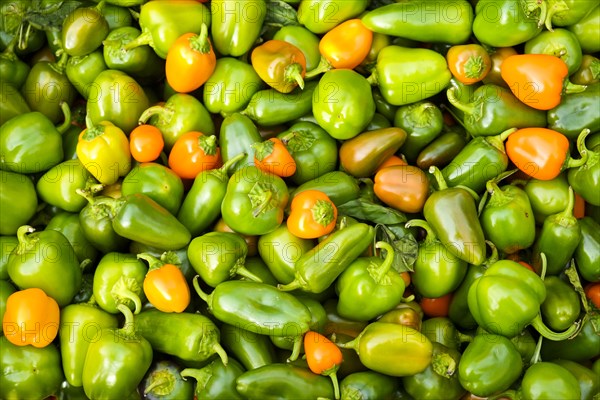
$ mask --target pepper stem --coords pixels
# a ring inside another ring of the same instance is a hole
[[[391,268],[393,264],[395,253],[393,247],[388,243],[384,241],[380,241],[375,244],[375,249],[382,249],[386,251],[386,255],[385,258],[381,264],[376,270],[373,275],[373,278],[376,283],[380,283],[383,278],[384,278]]]
[[[146,395],[156,388],[169,384],[169,380],[164,377],[158,379],[156,379],[151,382],[144,390],[143,394]]]
[[[292,353],[288,359],[287,358],[287,362],[292,362],[298,359],[301,350],[303,339],[303,335],[298,335],[300,336],[295,337],[293,346]]]
[[[547,259],[545,253],[541,252],[543,253],[540,253],[541,265],[541,270],[540,277],[543,281],[545,278],[545,277],[547,269]]]
[[[135,307],[135,309],[134,314],[138,314],[141,312],[142,306],[141,300],[137,294],[128,288],[124,287],[120,288],[119,288],[117,293],[119,297],[122,297],[133,302]]]
[[[89,114],[86,117],[86,127],[85,131],[80,139],[87,141],[91,141],[104,133],[104,127],[102,124],[94,125]]]
[[[337,373],[334,371],[328,375],[330,378],[332,382],[334,389],[334,398],[337,400],[341,399],[340,398],[340,393],[339,384],[337,376]]]
[[[459,99],[456,94],[457,88],[451,86],[446,92],[447,97],[452,106],[456,108],[466,114],[472,114],[475,112],[475,108],[472,104],[468,104],[462,103]]]
[[[449,379],[456,373],[457,366],[456,362],[452,356],[446,352],[442,352],[434,355],[432,359],[432,367],[435,373],[440,376]]]
[[[568,200],[567,205],[563,211],[562,211],[558,217],[558,221],[562,221],[564,219],[569,219],[569,220],[573,218],[573,213],[575,202],[575,197],[574,192],[571,186],[569,186],[568,191]]]
[[[544,337],[550,340],[557,341],[567,340],[577,333],[579,329],[579,322],[576,322],[572,325],[565,331],[559,333],[553,331],[544,324],[539,313],[531,322],[531,326],[535,329]]]
[[[586,90],[588,86],[584,85],[580,85],[570,82],[570,80],[566,79],[564,83],[563,90],[563,94],[567,94],[580,93]]]
[[[128,336],[135,336],[135,328],[133,314],[131,310],[126,305],[122,304],[118,304],[117,309],[125,316],[125,321],[122,329],[120,330]]]
[[[306,72],[305,77],[305,79],[309,79],[315,76],[328,71],[332,69],[332,65],[327,60],[325,57],[321,56],[319,63],[315,68],[310,71]]]
[[[197,35],[191,36],[189,40],[191,48],[196,51],[200,52],[202,54],[206,54],[211,51],[211,47],[210,42],[208,38],[208,28],[204,22],[201,27],[201,32]]]
[[[139,125],[145,124],[152,116],[157,115],[161,118],[168,121],[171,117],[174,112],[163,105],[156,105],[146,109],[141,115],[138,120]]]
[[[204,292],[202,290],[199,285],[198,278],[199,280],[199,275],[195,275],[193,279],[193,286],[196,292],[202,300],[208,303],[209,299],[209,295],[208,295]]]
[[[149,268],[148,272],[161,268],[164,264],[161,260],[155,257],[148,253],[139,253],[141,254],[137,254],[137,258],[140,259],[147,261],[149,265]]]
[[[198,146],[204,153],[206,155],[212,156],[216,154],[217,149],[216,140],[216,136],[214,135],[207,136],[205,135],[200,135],[198,138]]]
[[[436,241],[437,239],[436,235],[431,228],[427,221],[419,219],[412,219],[405,224],[405,228],[418,227],[423,228],[426,232],[426,236],[423,243],[426,244],[430,244]]]
[[[24,226],[19,227],[17,231],[17,235],[18,241],[20,245],[22,244],[27,245],[32,242],[31,241],[31,240],[28,236],[28,234],[34,232],[35,230],[36,229],[31,226],[27,225],[22,225]]]
[[[61,135],[63,134],[70,128],[71,124],[71,111],[69,106],[67,102],[63,101],[60,102],[60,107],[64,117],[62,124],[57,127],[56,128]]]
[[[277,285],[277,289],[281,291],[290,291],[301,288],[301,282],[296,279],[293,280],[293,281],[287,284],[279,284]]]
[[[254,274],[249,270],[242,265],[240,267],[236,269],[236,274],[256,282],[263,282],[261,278]]]
[[[434,179],[436,182],[438,186],[438,190],[440,191],[444,190],[448,188],[447,184],[443,176],[441,171],[435,166],[430,166],[428,172],[433,175]]]
[[[373,71],[369,77],[367,78],[367,82],[372,86],[377,86],[378,84],[378,77],[377,70],[375,69],[373,69]]]
[[[179,372],[184,381],[186,377],[190,377],[194,378],[197,382],[197,389],[205,388],[208,382],[213,375],[212,368],[210,364],[200,369],[186,368]]]
[[[302,75],[304,69],[301,64],[296,62],[297,63],[292,63],[285,67],[284,72],[284,79],[286,83],[296,83],[302,89],[304,89],[304,81]]]
[[[143,31],[139,36],[122,47],[122,49],[126,51],[129,50],[145,45],[150,45],[150,46],[154,44],[151,32],[149,31]]]
[[[311,213],[314,221],[320,225],[326,227],[331,224],[334,219],[335,212],[334,211],[334,206],[331,201],[323,200],[318,200],[315,204],[311,209]]]
[[[261,200],[260,204],[253,210],[253,217],[257,217],[263,212],[264,212],[269,205],[273,196],[273,194],[271,190],[267,191]]]
[[[579,167],[583,165],[587,162],[589,155],[589,151],[585,145],[585,141],[587,137],[590,133],[590,129],[586,128],[578,135],[577,142],[577,149],[580,154],[581,158],[577,159],[573,159],[568,156],[566,161],[562,169],[566,169]]]
[[[223,172],[225,175],[227,174],[229,169],[239,161],[244,158],[247,154],[243,152],[228,160],[227,160],[219,170]]]
[[[226,352],[220,344],[219,342],[215,342],[213,346],[214,353],[218,354],[218,355],[224,365],[227,366],[228,362],[228,356]]]
[[[537,363],[541,361],[541,345],[542,347],[543,336],[540,336],[537,341],[535,349],[533,354],[529,362],[530,366]]]
[[[485,64],[482,56],[470,56],[464,65],[465,75],[467,78],[474,79],[479,79],[482,75],[482,74],[485,69]]]

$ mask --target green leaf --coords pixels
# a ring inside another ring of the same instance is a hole
[[[299,25],[297,14],[296,10],[289,4],[281,0],[269,0],[267,3],[267,12],[265,20],[265,25],[275,26],[279,27],[291,25]]]
[[[24,18],[31,4],[24,1],[5,1],[0,6],[0,30],[12,36],[16,35],[20,28]]]
[[[393,247],[395,252],[394,259],[393,268],[400,273],[407,271],[414,271],[413,266],[416,261],[418,252],[418,243],[412,234],[403,230],[401,231],[396,229],[392,226],[389,227],[383,224],[377,224],[375,228],[375,241],[385,241]],[[397,234],[393,233],[397,230]]]
[[[34,27],[41,30],[58,30],[62,28],[63,22],[69,15],[72,12],[83,5],[82,1],[74,0],[65,0],[63,1],[58,1],[34,2],[32,7],[26,14],[24,19],[30,23]]]
[[[350,201],[338,206],[338,213],[341,214],[350,216],[355,218],[361,220],[378,224],[396,224],[406,222],[407,220],[406,216],[402,213],[392,208],[377,204],[367,199],[361,198]]]

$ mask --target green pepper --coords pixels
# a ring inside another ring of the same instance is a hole
[[[117,309],[125,316],[124,327],[119,329],[105,329],[101,331],[98,339],[90,344],[85,358],[82,378],[83,386],[86,396],[95,399],[105,399],[124,398],[133,392],[138,386],[151,365],[153,357],[152,348],[148,340],[137,333],[132,312],[127,306],[120,304]]]
[[[517,130],[513,128],[505,131],[498,135],[492,136],[479,136],[472,139],[454,158],[450,163],[442,169],[442,173],[448,185],[452,187],[461,185],[469,188],[477,193],[481,193],[486,187],[486,182],[496,177],[507,170],[509,160],[504,147],[504,142],[509,135]]]
[[[60,353],[56,346],[51,344],[42,348],[37,348],[33,346],[17,346],[9,342],[6,337],[0,336],[0,345],[2,349],[0,356],[0,368],[2,372],[0,376],[0,397],[11,400],[24,399],[44,399],[58,392],[61,383],[64,379],[61,366]]]
[[[433,345],[428,338],[412,328],[391,323],[372,322],[353,340],[344,344],[338,344],[339,347],[354,349],[359,356],[361,362],[373,371],[396,377],[410,376],[424,371],[432,363]],[[403,340],[398,340],[399,336]]]
[[[247,270],[255,276],[259,278],[261,282],[268,284],[272,286],[276,286],[279,283],[260,256],[254,256],[250,257],[247,257],[244,266]],[[239,275],[235,279],[244,280],[255,280]]]
[[[533,246],[532,265],[539,273],[542,264],[541,253],[545,254],[547,258],[546,274],[550,275],[557,275],[561,273],[568,263],[582,238],[581,231],[577,218],[573,215],[574,201],[574,191],[569,187],[569,200],[566,207],[562,212],[548,216],[545,220]]]
[[[84,99],[87,99],[92,88],[93,82],[96,76],[104,70],[108,69],[101,51],[98,50],[85,55],[74,57],[70,57],[65,68],[65,73],[69,80],[78,92],[82,95]]]
[[[341,400],[359,400],[376,399],[389,400],[394,398],[400,389],[400,385],[398,380],[392,377],[372,371],[360,371],[348,375],[341,380],[340,385]]]
[[[138,389],[145,398],[151,400],[156,400],[165,398],[182,399],[186,399],[193,398],[194,394],[194,386],[192,382],[187,380],[179,374],[184,370],[179,364],[171,360],[166,359],[153,362],[142,381]]]
[[[317,123],[335,139],[344,140],[354,137],[364,130],[372,118],[375,112],[375,106],[369,84],[363,76],[352,70],[345,69],[329,70],[321,77],[312,97],[312,111]]]
[[[593,370],[573,361],[569,360],[558,359],[551,362],[561,366],[569,371],[578,381],[582,400],[592,400],[594,395],[600,392],[600,377]]]
[[[0,238],[0,280],[8,281],[9,277],[7,268],[8,264],[8,260],[10,255],[19,242],[16,235],[12,236],[5,236],[3,234]]]
[[[269,336],[256,333],[238,326],[231,325],[224,323],[220,327],[221,335],[221,343],[229,355],[230,355],[240,362],[246,370],[252,370],[267,365],[273,364],[276,358],[274,348]]]
[[[380,241],[375,244],[375,248],[386,250],[385,259],[378,257],[369,257],[359,258],[347,267],[338,278],[336,282],[336,291],[338,295],[337,310],[340,316],[359,321],[368,321],[394,308],[402,301],[405,285],[403,280],[399,273],[392,269],[392,264],[394,260],[394,249],[386,242]]]
[[[219,141],[221,148],[221,154],[222,158],[225,163],[233,159],[241,154],[244,154],[240,159],[231,165],[234,172],[245,166],[254,165],[254,148],[251,146],[256,143],[262,142],[262,138],[258,129],[251,119],[246,116],[239,113],[235,113],[225,117],[220,127]]]
[[[389,103],[397,106],[414,103],[431,97],[446,89],[450,82],[451,75],[444,57],[432,50],[423,48],[411,48],[394,45],[390,45],[381,50],[377,58],[377,63],[368,80],[371,84],[378,86],[384,99]]]
[[[203,102],[208,111],[212,113],[219,113],[226,115],[241,111],[247,107],[253,95],[263,87],[263,82],[253,68],[252,65],[231,57],[222,57],[217,60],[215,69],[211,76],[204,84],[203,97]]]
[[[542,28],[538,23],[540,11],[527,12],[520,0],[483,0],[476,3],[475,16],[472,27],[473,33],[479,42],[481,42],[492,47],[511,47],[525,42],[535,37],[541,32]]]
[[[347,173],[342,171],[332,171],[323,174],[298,186],[293,192],[293,196],[307,190],[318,190],[324,192],[336,206],[338,206],[347,202],[358,198],[360,193],[360,189],[358,184],[358,180]]]
[[[9,257],[7,268],[10,279],[21,289],[34,287],[42,289],[46,294],[54,299],[60,307],[66,306],[80,289],[82,274],[76,254],[68,240],[62,233],[52,230],[35,232],[31,226],[24,225],[18,229],[17,234],[19,243]]]
[[[14,48],[7,47],[0,55],[0,80],[6,84],[10,84],[18,91],[24,83],[30,71],[29,65],[20,59],[14,52]],[[318,40],[317,42],[317,50],[318,48]]]
[[[600,224],[587,216],[579,220],[579,224],[581,229],[582,238],[574,252],[574,258],[576,262],[577,269],[581,277],[590,282],[596,282],[600,281]]]
[[[210,295],[205,294],[199,287],[197,278],[194,278],[194,286],[198,294],[208,305],[208,309],[218,320],[259,334],[277,336],[293,336],[295,340],[294,351],[288,360],[293,361],[297,359],[301,347],[303,335],[310,329],[311,315],[306,306],[292,295],[281,291],[272,286],[260,282],[240,281],[226,281],[217,285]]]
[[[404,144],[407,139],[407,133],[403,128],[393,127],[389,127],[362,132],[350,139],[345,141],[340,147],[339,152],[340,167],[349,174],[357,178],[365,178],[373,176],[378,168]]]
[[[406,140],[401,148],[402,154],[406,157],[409,162],[415,162],[420,151],[437,137],[441,134],[443,126],[443,116],[439,107],[433,103],[428,101],[422,101],[399,107],[394,116],[394,126],[404,129],[407,133]]]
[[[211,35],[216,51],[224,56],[229,56],[238,57],[248,52],[259,36],[263,22],[267,14],[267,6],[265,0],[218,0],[210,2],[210,9],[212,17]]]
[[[433,173],[438,185],[438,190],[428,197],[423,208],[423,216],[441,242],[451,254],[471,264],[480,265],[485,259],[485,241],[483,232],[478,218],[474,200],[472,194],[465,188],[460,187],[448,188],[440,171],[435,167],[430,167],[429,172]]]
[[[307,82],[303,89],[297,88],[288,93],[282,93],[275,89],[267,89],[261,90],[253,94],[246,108],[239,112],[247,116],[260,125],[268,127],[277,125],[291,121],[301,117],[312,110],[312,98],[318,82]]]
[[[466,146],[467,142],[464,129],[457,127],[446,130],[429,144],[421,150],[416,159],[416,164],[420,169],[427,170],[430,166],[435,166],[441,169],[448,165],[461,150]]]
[[[585,145],[585,141],[583,138],[578,140],[578,147],[584,150],[582,151],[588,155],[586,163],[584,165],[574,168],[569,169],[567,175],[568,181],[574,191],[582,197],[586,202],[596,206],[600,206],[600,194],[597,189],[600,187],[600,150],[588,150]]]
[[[207,317],[198,313],[167,313],[154,309],[148,309],[136,315],[134,319],[138,332],[149,341],[154,350],[176,357],[185,363],[206,361],[216,353],[225,365],[229,358],[219,343],[220,333],[216,325]]]
[[[24,225],[35,215],[38,205],[38,201],[35,187],[30,177],[18,173],[0,170],[0,217],[2,221],[0,225],[0,235],[16,235],[17,231],[20,226]]]
[[[86,260],[93,262],[95,262],[98,257],[99,252],[87,239],[83,234],[78,213],[60,212],[52,217],[44,230],[55,230],[63,234],[71,244],[75,252],[77,259],[80,264]]]
[[[184,379],[190,377],[194,378],[197,382],[195,392],[195,396],[199,399],[213,400],[220,399],[242,400],[243,399],[236,389],[236,379],[245,372],[245,369],[241,366],[239,362],[231,358],[225,366],[222,361],[217,359],[212,362],[208,365],[200,369],[186,368],[179,373]]]
[[[484,234],[501,252],[511,254],[530,247],[534,243],[536,235],[534,215],[529,198],[524,190],[515,185],[505,185],[501,187],[498,184],[499,178],[489,180],[486,185],[489,198],[483,207],[479,217]]]
[[[143,32],[135,39],[126,44],[122,47],[125,51],[133,49],[140,46],[147,45],[153,48],[157,55],[162,58],[166,59],[167,54],[173,43],[182,35],[190,32],[199,34],[203,23],[209,28],[211,21],[211,13],[207,6],[194,0],[179,0],[174,3],[167,0],[157,0],[150,2],[145,2],[141,8],[138,21]]]
[[[168,210],[171,214],[176,215],[182,203],[184,192],[184,187],[181,179],[169,168],[157,163],[142,163],[133,167],[131,171],[124,178],[121,186],[122,196],[126,196],[136,193],[142,193],[146,195],[163,207]]]
[[[215,134],[215,127],[210,115],[202,103],[197,99],[191,95],[183,93],[176,93],[169,97],[165,104],[152,106],[144,111],[139,118],[139,124],[148,123],[158,128],[161,132],[163,136],[166,150],[170,151],[177,140],[182,134],[191,131],[198,131],[208,136]]]
[[[14,117],[31,112],[30,108],[26,101],[17,88],[10,83],[6,82],[0,86],[0,125],[4,124],[7,121]]]
[[[454,291],[461,283],[467,271],[467,262],[448,250],[443,243],[439,240],[429,224],[424,220],[412,219],[406,225],[406,227],[420,227],[426,230],[426,235],[425,240],[418,246],[418,252],[411,280],[414,287],[418,293],[425,297],[434,298],[441,297]]]
[[[472,337],[468,335],[463,334],[458,330],[450,319],[446,317],[433,317],[423,320],[420,331],[423,334],[434,343],[438,343],[442,345],[446,348],[453,351],[459,351],[462,343],[472,341]]]
[[[83,56],[91,53],[98,48],[109,33],[109,28],[108,23],[102,14],[102,4],[95,7],[81,7],[77,8],[67,15],[62,24],[61,37],[64,50],[69,56]]]
[[[0,126],[0,169],[27,174],[45,171],[49,169],[63,161],[62,139],[61,134],[70,127],[70,111],[67,103],[62,103],[62,108],[66,119],[59,127],[55,127],[48,117],[37,111],[27,113],[16,116]]]
[[[10,295],[17,291],[17,290],[13,284],[6,280],[2,279],[0,281],[0,319],[3,319],[6,309],[6,301]],[[0,332],[1,334],[4,328],[0,327]]]
[[[577,378],[565,368],[557,364],[549,362],[537,362],[529,367],[525,372],[519,389],[505,392],[502,394],[512,399],[518,398],[533,399],[553,398],[570,399],[581,399],[581,392]]]
[[[300,258],[314,247],[314,240],[299,238],[291,234],[286,224],[282,224],[276,230],[260,236],[258,240],[258,251],[260,256],[279,283],[284,284],[288,284],[294,280],[296,263]]]
[[[93,185],[94,180],[89,178],[92,176],[78,159],[65,161],[53,167],[40,177],[36,184],[36,188],[41,200],[48,204],[58,207],[69,212],[80,212],[87,203],[86,199],[75,192],[78,189],[83,190],[87,188],[93,191],[98,191],[102,189],[102,185]]]
[[[104,5],[102,9],[102,13],[107,22],[109,26],[109,32],[118,28],[126,26],[131,26],[133,18],[127,7],[126,1],[120,0],[109,0]],[[143,0],[140,0],[136,3],[142,3]],[[135,0],[130,1],[137,2]]]
[[[593,359],[600,354],[600,336],[597,331],[595,326],[600,322],[599,316],[591,316],[589,320],[584,321],[580,331],[575,337],[568,340],[559,341],[545,340],[542,343],[541,354],[544,359],[551,360],[559,358],[581,362]]]
[[[302,26],[296,25],[289,25],[281,27],[274,35],[272,39],[281,40],[292,44],[302,51],[306,60],[306,72],[310,71],[318,66],[321,56],[319,49],[319,37],[317,36],[309,30]]]
[[[275,363],[250,370],[245,372],[236,379],[236,390],[242,397],[251,400],[272,400],[333,398],[333,387],[329,378],[324,376],[312,373],[309,369],[282,363]]]
[[[421,330],[423,314],[421,307],[414,301],[400,303],[397,307],[389,311],[377,318],[377,322],[382,322],[395,323],[401,325],[408,326],[418,331]]]
[[[88,204],[79,213],[80,226],[84,236],[95,248],[104,253],[124,250],[129,242],[129,240],[117,234],[112,225],[113,213],[112,206],[114,203],[114,199],[110,197],[104,196],[93,197],[89,194],[82,192],[78,192],[88,200]]]
[[[249,235],[260,235],[268,233],[275,229],[282,223],[284,216],[284,209],[287,204],[289,196],[287,187],[283,179],[275,175],[264,172],[254,166],[245,166],[238,170],[230,177],[225,195],[221,207],[221,214],[226,224],[238,233]]]
[[[290,126],[288,130],[280,133],[277,137],[281,139],[296,163],[296,171],[290,178],[296,185],[301,185],[324,174],[335,170],[337,165],[338,155],[337,142],[323,129],[317,124],[310,122],[298,122]]]
[[[580,68],[582,60],[582,52],[581,47],[577,38],[573,33],[566,29],[558,28],[551,31],[545,31],[536,36],[525,43],[524,50],[524,54],[548,54],[556,56],[562,59],[567,64],[569,76],[574,73]]]
[[[216,287],[217,285],[238,275],[260,282],[260,278],[256,277],[244,267],[245,260],[248,252],[248,247],[244,239],[239,234],[228,232],[209,232],[193,239],[188,248],[188,257],[194,270],[198,273],[203,282],[212,287]]]
[[[112,207],[113,218],[112,225],[115,233],[128,239],[140,242],[144,244],[165,250],[177,250],[187,245],[191,239],[191,235],[187,228],[182,224],[166,209],[146,195],[141,193],[135,193],[128,196],[114,200]]]
[[[376,107],[376,112],[382,115],[390,121],[394,121],[395,115],[397,111],[398,107],[390,104],[384,98],[380,90],[376,87],[372,87],[372,93],[373,97]],[[374,61],[376,62],[376,58]]]
[[[578,21],[567,28],[574,33],[578,40],[584,53],[591,54],[600,51],[600,40],[597,36],[597,28],[600,17],[600,6],[596,6]]]
[[[588,54],[584,54],[582,57],[582,61],[581,65],[577,71],[569,77],[570,81],[575,84],[582,85],[590,86],[600,82],[600,61],[598,58]],[[0,69],[1,67],[1,59],[0,57]],[[1,68],[0,71],[1,74]]]
[[[407,393],[415,398],[427,400],[436,400],[442,398],[452,400],[458,400],[467,390],[461,386],[458,375],[457,370],[461,356],[458,350],[449,348],[439,343],[433,342],[433,356],[434,361],[423,371],[414,375],[402,377],[402,383]]]
[[[570,327],[579,317],[581,309],[579,296],[573,287],[556,276],[547,276],[544,280],[547,294],[546,299],[542,302],[540,310],[543,319],[549,328],[558,331],[563,331]]]
[[[62,105],[63,102],[70,106],[73,102],[77,94],[75,89],[64,72],[66,67],[68,57],[65,52],[60,60],[54,63],[46,62],[42,61],[34,64],[21,90],[23,96],[32,110],[39,112],[46,116],[53,123],[58,123],[63,118]]]
[[[451,4],[441,3],[433,5],[429,1],[421,0],[417,1],[394,3],[378,7],[363,16],[362,21],[366,27],[375,32],[422,42],[439,42],[453,44],[466,43],[472,33],[471,28],[474,18],[472,5],[466,0],[455,1]]]
[[[492,84],[486,84],[481,86],[475,91],[471,102],[465,103],[459,99],[456,88],[449,88],[446,93],[449,102],[464,113],[463,123],[468,133],[474,136],[490,136],[497,135],[511,128],[540,127],[546,127],[546,112],[534,109],[524,104],[506,88]]]
[[[145,297],[143,290],[143,282],[148,270],[145,264],[134,255],[127,253],[110,252],[103,255],[94,272],[93,287],[93,295],[100,308],[109,313],[116,314],[119,312],[118,306],[122,304],[130,308],[134,308],[136,315],[141,311],[142,301]]]
[[[545,181],[536,179],[532,179],[528,180],[523,189],[525,190],[530,201],[535,217],[536,223],[542,224],[547,217],[562,211],[567,207],[569,195],[569,186],[567,177],[567,173],[562,173],[554,179]]]
[[[119,70],[107,69],[96,76],[92,84],[94,90],[90,90],[86,109],[87,115],[91,121],[92,125],[97,125],[103,121],[108,121],[123,130],[127,136],[138,124],[138,120],[144,110],[149,107],[149,101],[143,89],[136,80],[127,74]]]
[[[359,16],[367,7],[369,2],[366,0],[359,0],[350,2],[342,0],[301,0],[298,9],[298,22],[303,25],[310,31],[318,35],[326,33],[336,26],[349,19]]]
[[[512,260],[500,260],[489,267],[484,273],[472,283],[468,293],[468,307],[480,327],[494,334],[511,338],[520,333],[529,324],[546,338],[557,341],[568,338],[580,328],[576,324],[571,326],[566,330],[559,333],[553,332],[543,323],[539,308],[546,297],[546,289],[542,280],[538,275]],[[542,276],[546,275],[542,271]]]
[[[523,364],[519,353],[511,341],[507,337],[486,333],[475,335],[473,340],[466,348],[462,354],[458,368],[459,381],[464,388],[476,396],[485,397],[508,389],[520,376],[523,369]]]
[[[561,103],[547,112],[547,127],[563,134],[574,142],[583,129],[590,129],[592,133],[600,130],[600,116],[597,115],[596,101],[600,93],[600,83],[591,84],[584,92],[567,94],[561,97]]]
[[[85,358],[89,347],[93,339],[98,339],[101,329],[116,329],[119,324],[115,315],[110,314],[96,306],[94,300],[93,302],[78,304],[70,304],[61,310],[59,334],[62,365],[66,380],[69,384],[78,387],[82,386],[82,377]]]
[[[374,233],[373,227],[364,223],[356,223],[335,231],[317,245],[298,259],[295,264],[295,274],[293,282],[283,285],[277,285],[280,290],[288,291],[298,289],[306,292],[318,294],[324,292],[368,247],[372,241]]]
[[[103,43],[103,58],[108,68],[122,71],[138,80],[142,83],[152,83],[165,77],[165,61],[161,58],[148,46],[141,46],[125,51],[121,48],[135,39],[141,34],[140,30],[132,26],[124,26],[110,31]]]

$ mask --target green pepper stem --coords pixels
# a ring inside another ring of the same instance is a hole
[[[578,135],[577,142],[577,149],[580,154],[581,158],[577,159],[573,159],[569,156],[567,156],[567,160],[565,162],[562,169],[576,168],[586,164],[589,157],[589,151],[585,145],[585,141],[587,137],[590,133],[590,129],[586,128]]]
[[[202,54],[207,54],[211,51],[211,47],[210,42],[208,36],[208,28],[205,23],[202,23],[201,30],[198,35],[191,36],[189,40],[191,48],[196,51],[200,52]]]
[[[335,216],[334,206],[331,201],[323,200],[317,200],[316,204],[310,209],[313,220],[323,227],[326,227],[334,221],[334,214]]]
[[[452,106],[456,108],[466,114],[472,114],[475,112],[475,108],[472,104],[468,104],[462,103],[459,99],[456,94],[457,89],[454,87],[450,87],[446,92],[447,97]]]
[[[337,374],[334,370],[334,372],[329,374],[328,376],[329,376],[332,382],[334,389],[334,398],[337,400],[341,399],[340,398],[340,393],[339,384],[337,376]]]
[[[447,184],[443,176],[441,171],[435,166],[430,166],[428,172],[433,175],[434,179],[438,186],[438,190],[440,191],[444,190],[448,188]]]
[[[227,160],[219,170],[223,172],[226,176],[227,174],[229,169],[239,161],[244,158],[247,154],[243,152],[228,160]]]
[[[136,315],[140,313],[142,308],[142,303],[140,298],[136,293],[129,289],[125,287],[119,288],[117,295],[118,294],[120,296],[133,302],[135,307],[134,315],[135,313]]]
[[[168,123],[173,115],[173,110],[162,105],[156,105],[146,109],[141,115],[138,120],[138,125],[146,124],[147,122],[152,116],[157,115]]]
[[[472,189],[464,185],[458,185],[454,187],[457,188],[459,188],[464,190],[468,192],[473,198],[477,203],[480,199],[480,198],[479,194]]]
[[[395,253],[393,247],[388,243],[384,241],[380,241],[375,244],[375,249],[382,249],[386,251],[386,255],[385,258],[381,264],[376,270],[373,275],[374,281],[379,284],[383,278],[384,278],[391,268],[393,264]]]
[[[490,256],[484,263],[485,266],[490,266],[499,260],[499,253],[497,248],[494,244],[494,243],[488,240],[486,240],[487,245],[489,246],[491,250],[491,254]]]
[[[205,388],[208,382],[213,375],[212,370],[211,364],[199,369],[190,368],[186,368],[180,371],[180,376],[185,380],[189,377],[194,378],[197,382],[197,389]]]
[[[200,135],[198,138],[198,147],[205,153],[203,154],[211,156],[215,155],[217,150],[216,137],[215,135],[205,136],[207,135]]]
[[[518,391],[511,389],[498,394],[488,397],[487,400],[496,400],[503,399],[516,400],[520,400],[521,398]]]
[[[367,82],[372,86],[378,86],[378,76],[376,68],[375,70],[374,68],[370,76],[368,77],[367,78]]]
[[[227,366],[228,362],[228,356],[226,352],[219,342],[215,342],[212,348],[216,354],[218,354],[219,357],[224,365]]]
[[[310,71],[306,72],[305,77],[305,79],[309,79],[315,76],[328,71],[332,69],[332,65],[329,62],[325,57],[321,56],[319,63],[315,68]]]
[[[498,175],[497,177],[493,178],[486,182],[486,188],[487,192],[494,196],[501,198],[505,198],[506,196],[502,190],[500,189],[498,184],[499,182],[515,173],[519,169],[515,169],[506,171]]]
[[[129,50],[145,45],[152,45],[154,44],[152,35],[150,31],[143,31],[139,36],[122,47],[122,49],[126,51]]]
[[[256,282],[263,282],[261,278],[254,274],[242,265],[236,269],[236,274]]]
[[[104,127],[102,124],[94,125],[88,113],[86,116],[86,128],[81,138],[86,141],[91,141],[104,133]]]
[[[440,376],[449,379],[454,375],[457,369],[457,365],[456,362],[452,356],[446,352],[442,352],[434,355],[431,362],[432,363],[432,367],[435,373]]]
[[[90,258],[86,258],[80,262],[79,267],[81,271],[84,271],[87,266],[92,264],[92,260]]]
[[[253,211],[253,217],[257,217],[263,212],[264,212],[269,205],[273,196],[273,194],[271,190],[269,190],[269,191],[265,193],[265,197],[264,195],[261,202]]]
[[[564,83],[563,92],[565,94],[569,94],[580,93],[586,90],[588,86],[584,85],[581,85],[575,84],[566,79]]]
[[[441,104],[440,107],[444,110],[448,112],[453,118],[456,122],[458,122],[460,126],[466,130],[466,128],[464,122],[455,112],[455,111],[448,107],[443,104]],[[466,139],[468,139],[470,135],[467,132],[466,135]]]
[[[530,366],[537,363],[541,361],[541,352],[542,342],[544,338],[543,336],[539,336],[535,347],[534,352],[529,362]]]
[[[571,186],[569,186],[568,189],[568,200],[567,205],[564,210],[560,213],[558,217],[558,221],[561,221],[565,219],[570,220],[574,218],[573,214],[575,202],[575,197],[574,192]]]
[[[104,8],[106,3],[106,0],[101,0],[95,8],[97,9],[100,14],[102,14]]]
[[[199,275],[195,275],[193,279],[193,286],[196,292],[202,300],[208,303],[209,299],[209,295],[208,295],[204,292],[202,290],[199,285],[198,278],[199,280]]]
[[[485,64],[482,56],[470,56],[466,62],[463,67],[465,71],[465,77],[472,79],[477,79],[481,77],[483,72],[485,68]]]
[[[287,284],[279,284],[277,285],[277,289],[281,291],[290,291],[301,288],[301,284],[299,280],[295,279],[293,281]]]
[[[146,395],[152,391],[154,389],[159,387],[168,385],[170,381],[166,378],[165,377],[161,377],[161,378],[153,380],[144,390],[143,394]]]
[[[284,72],[284,81],[287,83],[296,83],[302,89],[304,89],[304,81],[302,75],[303,70],[304,70],[303,66],[299,63],[295,62],[290,64],[285,67]]]
[[[295,336],[293,346],[292,353],[288,359],[287,358],[287,362],[292,362],[298,359],[302,346],[303,341],[303,337],[304,336],[300,335],[296,337]]]
[[[165,264],[164,262],[148,253],[139,253],[141,254],[137,254],[137,258],[140,259],[144,260],[148,262],[149,266],[148,272],[158,269],[159,269]]]
[[[32,241],[28,234],[34,232],[35,230],[36,229],[31,226],[27,225],[23,225],[18,228],[17,232],[17,236],[19,244],[20,245],[29,245]]]
[[[254,150],[254,156],[258,161],[262,161],[273,153],[274,149],[275,142],[271,140],[266,140],[266,141],[254,143],[250,147]]]
[[[135,330],[134,319],[132,311],[126,305],[122,304],[118,304],[117,309],[125,316],[125,321],[123,327],[119,330],[128,336],[135,336]]]
[[[71,126],[71,111],[69,106],[67,102],[63,101],[60,102],[60,107],[64,117],[62,124],[57,127],[56,128],[61,135],[65,133]]]
[[[437,239],[436,235],[431,228],[427,221],[420,219],[412,219],[405,224],[405,228],[418,227],[422,228],[426,231],[426,235],[423,244],[430,244],[434,243]]]
[[[535,329],[544,337],[550,340],[557,341],[567,340],[577,333],[579,329],[579,322],[577,322],[572,325],[565,331],[559,333],[553,331],[544,324],[539,313],[531,322],[531,326]]]
[[[541,252],[543,253],[540,253],[541,265],[541,270],[540,277],[543,281],[545,278],[545,277],[547,269],[547,259],[545,253]]]

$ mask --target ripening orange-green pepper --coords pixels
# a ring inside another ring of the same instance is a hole
[[[169,259],[169,254],[176,254],[167,252],[160,260],[147,253],[141,253],[136,257],[146,260],[149,264],[149,269],[143,281],[143,290],[149,302],[157,309],[163,312],[172,312],[179,313],[184,311],[190,303],[190,289],[182,270]]]
[[[47,295],[44,291],[38,288],[31,288],[19,291],[12,294],[7,298],[6,305],[6,310],[2,321],[3,333],[6,338],[13,344],[19,346],[24,346],[31,345],[38,348],[43,348],[50,344],[56,337],[58,333],[60,314],[59,306],[55,300]]]
[[[267,41],[253,50],[251,56],[251,62],[254,69],[263,81],[276,90],[282,93],[288,93],[298,86],[303,89],[304,87],[304,76],[306,72],[306,59],[304,54],[299,48],[292,44],[285,41],[272,39]]]

